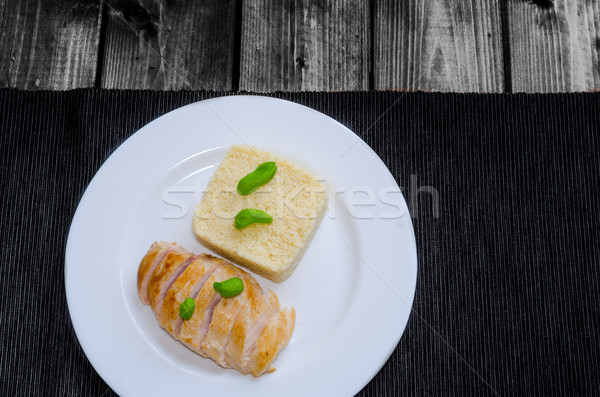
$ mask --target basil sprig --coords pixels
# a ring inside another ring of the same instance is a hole
[[[242,229],[252,224],[256,223],[269,224],[273,222],[273,218],[267,213],[263,211],[249,208],[241,210],[235,217],[235,226],[237,230]]]
[[[269,182],[274,176],[277,170],[276,162],[266,162],[261,164],[252,172],[247,175],[239,181],[237,188],[238,193],[243,196],[248,195],[255,191],[261,186]]]
[[[193,298],[187,298],[181,303],[180,307],[179,314],[182,319],[187,321],[191,318],[195,310],[195,302]]]
[[[229,298],[234,297],[240,294],[244,289],[244,285],[242,279],[235,277],[221,282],[217,282],[213,283],[213,287],[222,297]]]

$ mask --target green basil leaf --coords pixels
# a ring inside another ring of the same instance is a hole
[[[195,303],[194,299],[190,298],[187,298],[181,303],[179,313],[180,317],[184,320],[189,320],[192,316],[195,310]]]
[[[213,287],[222,297],[229,298],[234,297],[240,294],[244,289],[244,285],[242,279],[235,277],[221,282],[217,282],[213,283]]]
[[[273,218],[267,213],[263,211],[255,209],[243,209],[236,215],[235,220],[235,225],[236,229],[242,229],[254,223],[258,223],[269,224],[273,222]]]
[[[238,193],[241,195],[248,195],[255,191],[261,186],[269,182],[274,176],[277,170],[276,162],[266,162],[261,164],[251,173],[247,175],[239,181],[237,188]]]

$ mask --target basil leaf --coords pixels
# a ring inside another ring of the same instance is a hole
[[[236,215],[235,220],[235,226],[237,230],[242,229],[254,223],[258,223],[269,224],[273,222],[273,218],[267,213],[263,211],[255,209],[243,209]]]
[[[240,294],[244,289],[244,285],[242,280],[238,277],[234,277],[229,279],[222,282],[217,282],[213,283],[213,287],[222,297],[229,298],[234,297]]]
[[[179,313],[180,317],[184,320],[189,320],[192,316],[195,310],[195,303],[194,299],[190,298],[187,298],[181,303]]]
[[[261,186],[269,182],[274,176],[277,170],[276,162],[266,162],[261,164],[251,173],[247,175],[239,181],[237,188],[238,193],[245,196],[250,194],[256,190]]]

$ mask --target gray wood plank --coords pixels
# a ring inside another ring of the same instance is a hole
[[[0,0],[0,87],[10,87],[31,90],[41,89],[62,90],[94,86],[98,57],[98,45],[100,33],[101,7],[101,0],[81,2],[76,0],[66,1],[31,0]]]
[[[600,88],[599,40],[600,32],[600,2],[595,0],[575,1],[563,0],[527,2],[518,0],[510,0],[508,4],[508,14],[510,21],[510,43],[513,92],[566,92],[594,90]]]
[[[258,92],[320,90],[369,90],[369,79],[371,48],[370,15],[369,0],[354,1],[350,0],[331,1],[311,0],[255,0],[243,2],[240,75],[240,89]]]
[[[187,89],[228,90],[232,88],[232,79],[236,9],[234,0],[179,1],[165,0],[115,0],[109,2],[104,55],[103,72],[101,85],[105,88],[174,90]]]
[[[375,89],[384,90],[419,90],[473,92],[504,92],[504,70],[502,46],[501,16],[499,2],[494,0],[375,0],[374,39],[374,81]]]

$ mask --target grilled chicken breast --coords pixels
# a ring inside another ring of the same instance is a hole
[[[260,286],[250,274],[226,261],[207,254],[194,255],[176,243],[154,242],[141,262],[138,271],[137,287],[142,303],[150,305],[162,327],[196,353],[212,359],[224,368],[234,368],[242,373],[257,376],[274,370],[272,363],[290,340],[295,324],[295,312],[293,308],[281,310],[277,296],[271,291],[264,293]],[[238,276],[244,283],[244,291],[233,298],[223,298],[213,287],[213,283],[226,280]],[[185,322],[179,315],[180,304],[187,298],[195,299],[195,309],[191,318]]]

